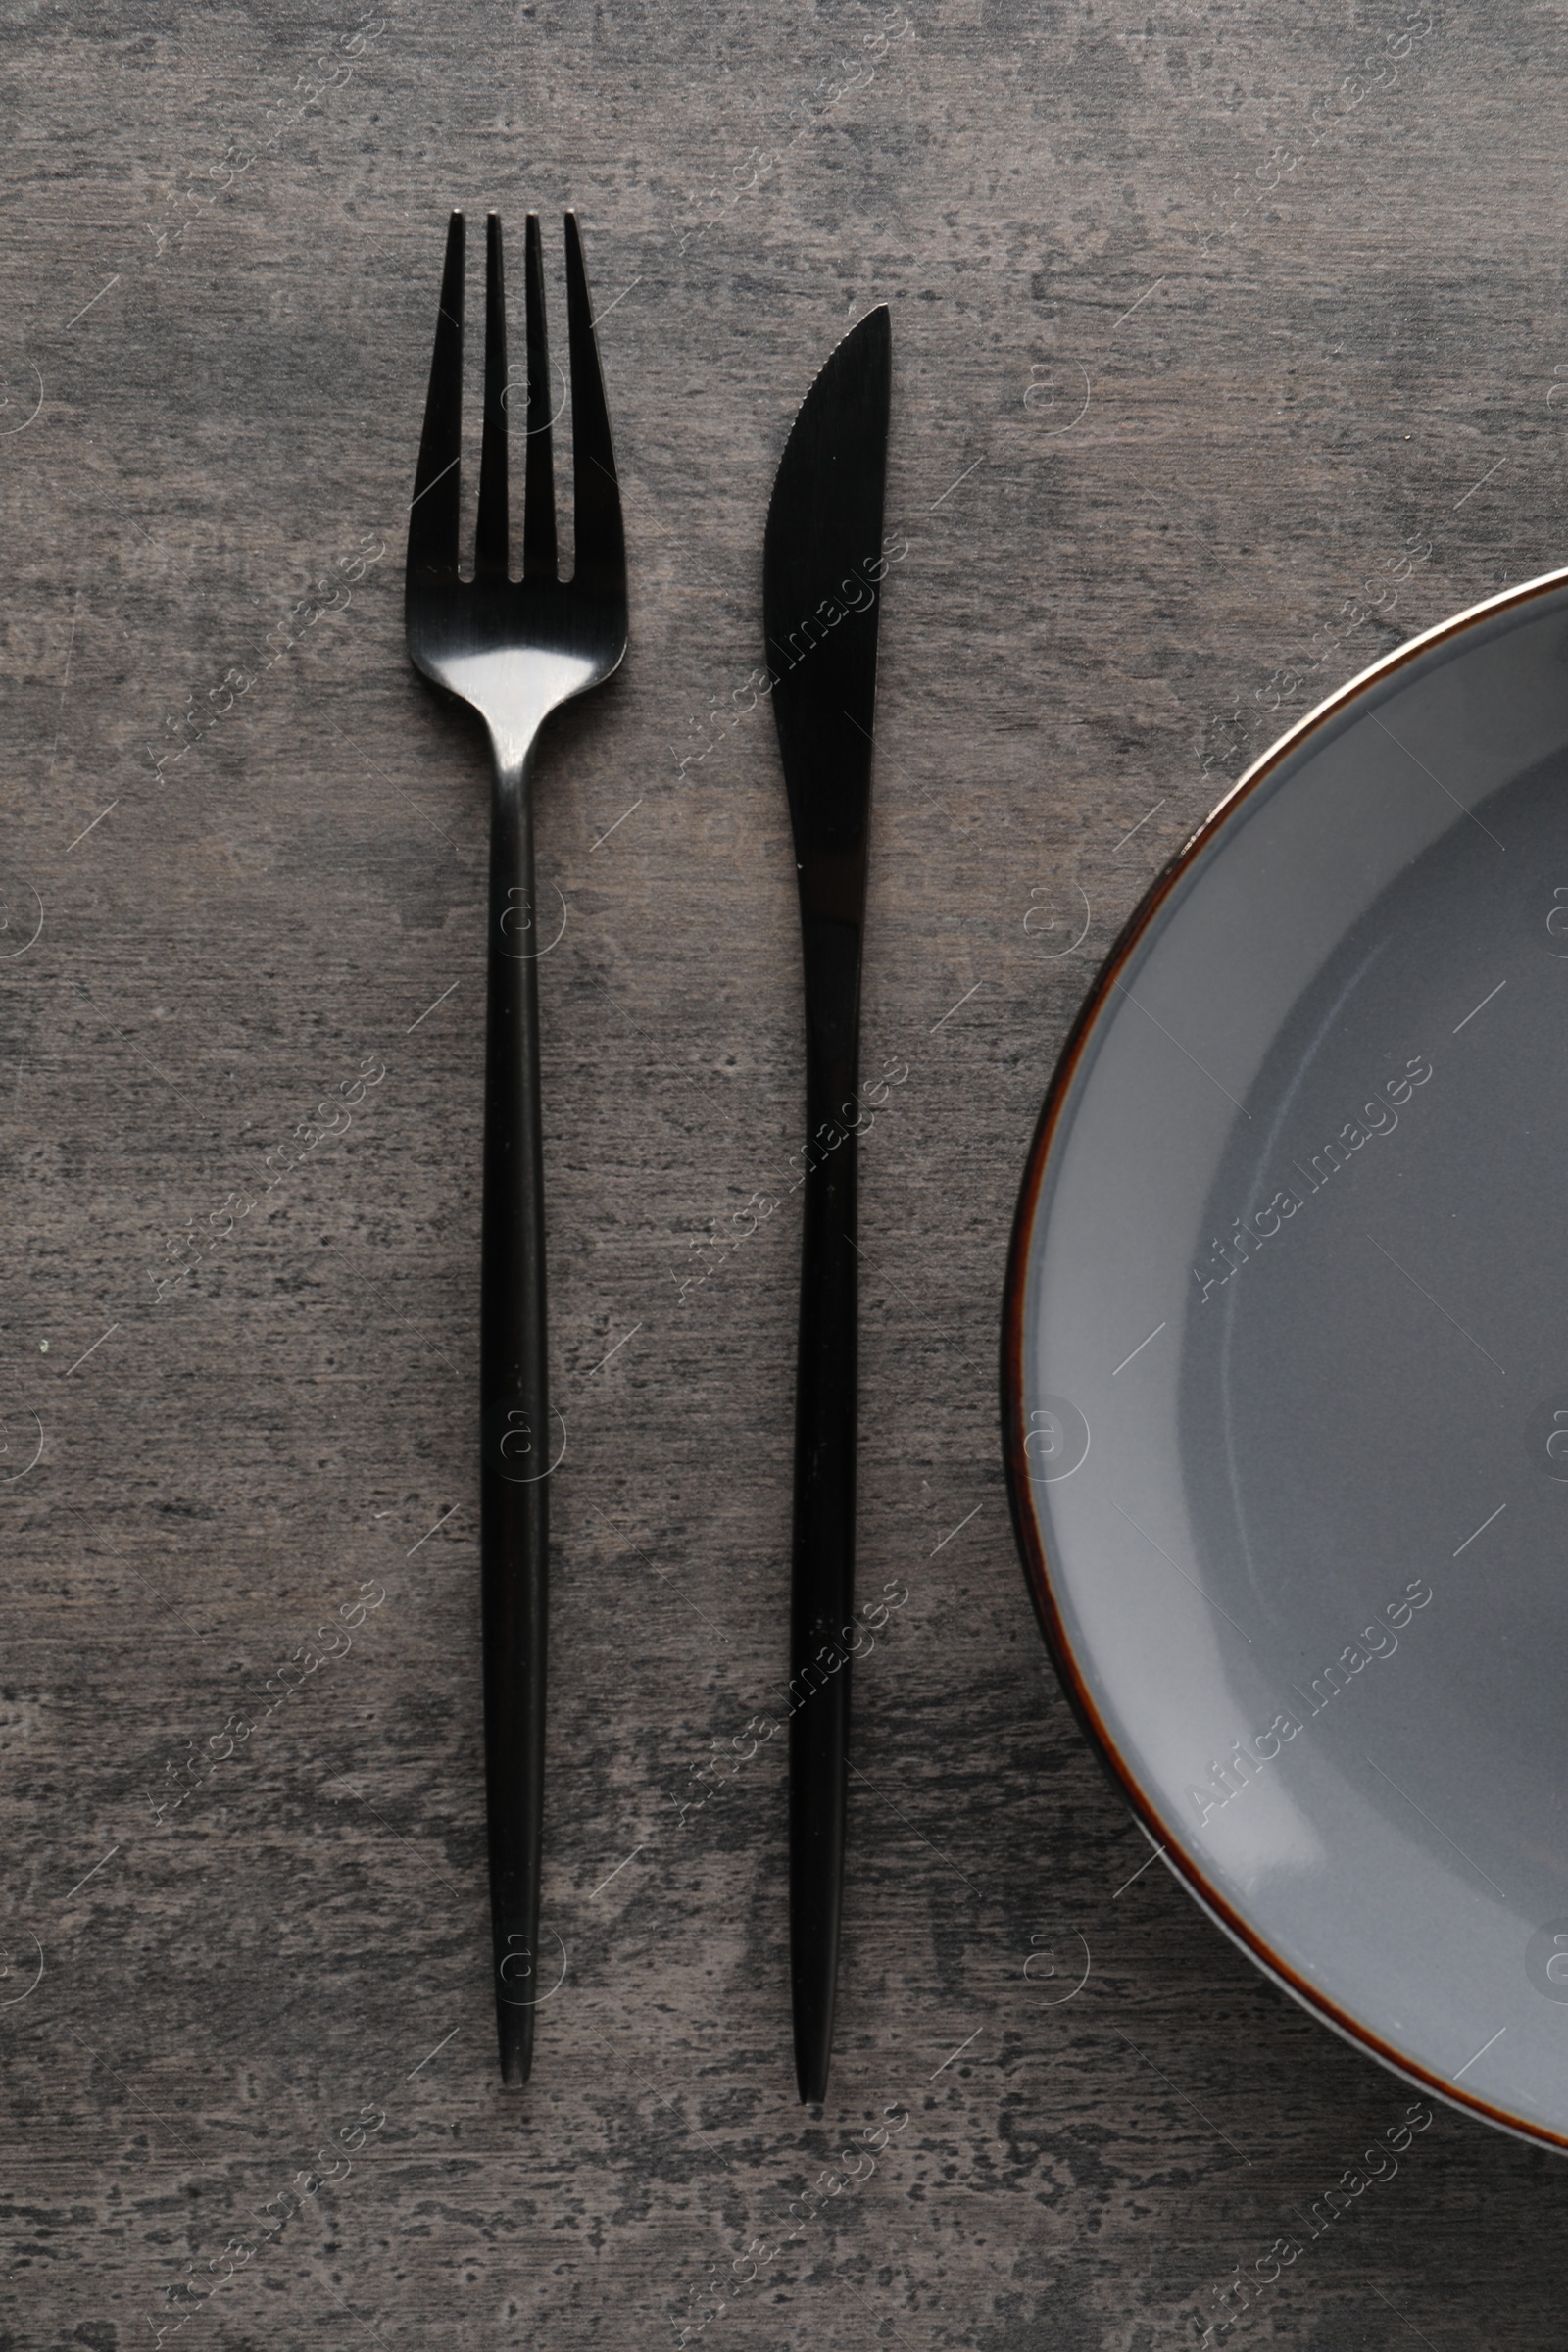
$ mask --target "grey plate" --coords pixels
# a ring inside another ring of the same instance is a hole
[[[1079,1713],[1172,1869],[1245,1948],[1318,2014],[1415,2082],[1533,2138],[1568,2146],[1568,578],[1561,571],[1459,616],[1377,665],[1295,729],[1243,781],[1155,884],[1112,952],[1064,1053],[1036,1136],[1015,1225],[1003,1348],[1005,1438],[1016,1529],[1043,1628]]]

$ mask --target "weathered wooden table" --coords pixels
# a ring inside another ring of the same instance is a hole
[[[0,1721],[0,2347],[831,2347],[1126,2348],[1231,2339],[1317,2347],[1542,2347],[1559,2337],[1568,2168],[1445,2109],[1341,2223],[1309,2239],[1301,2217],[1411,2098],[1271,1989],[1168,1881],[1102,1780],[1057,1692],[1013,1558],[996,1434],[998,1302],[1015,1183],[1049,1069],[1094,963],[1162,859],[1284,721],[1405,634],[1565,557],[1561,22],[1545,9],[1066,5],[578,8],[73,12],[6,6],[4,789],[0,1015],[5,1203]],[[582,215],[624,482],[635,583],[631,655],[612,688],[559,722],[540,772],[552,1317],[560,1411],[546,1915],[561,1949],[527,2093],[499,2086],[486,1956],[474,1448],[486,769],[404,658],[400,562],[448,205]],[[876,299],[893,307],[896,379],[889,514],[908,545],[884,603],[865,1059],[890,1085],[863,1152],[863,1590],[892,1605],[858,1677],[849,1915],[832,2107],[810,2124],[791,2088],[784,1867],[783,1680],[798,1195],[773,1210],[801,1116],[798,944],[785,805],[759,669],[760,523],[787,422],[831,344]]]

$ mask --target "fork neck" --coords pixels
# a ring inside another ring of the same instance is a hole
[[[529,797],[537,731],[501,731],[491,727],[491,747],[493,781],[493,805],[498,808],[503,800]]]
[[[493,775],[491,811],[489,950],[509,962],[519,958],[530,965],[538,948],[536,928],[532,774],[534,740],[507,745],[492,736]]]
[[[496,792],[527,788],[537,741],[550,708],[548,704],[541,708],[519,706],[487,710],[485,715]]]

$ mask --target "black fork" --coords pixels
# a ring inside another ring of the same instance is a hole
[[[538,731],[553,709],[605,680],[622,661],[627,637],[625,560],[618,486],[577,223],[564,215],[572,407],[575,564],[569,582],[558,579],[549,366],[538,216],[526,217],[527,425],[521,578],[511,577],[508,485],[508,375],[500,217],[489,214],[483,424],[473,579],[459,577],[465,221],[456,211],[449,226],[440,307],[409,532],[406,589],[406,639],[415,666],[484,719],[493,755],[481,1309],[480,1462],[486,1782],[496,2001],[503,2081],[524,2082],[531,2068],[535,2008],[555,1987],[539,1942],[548,1597],[548,1480],[564,1447],[564,1425],[549,1408],[537,966],[552,941],[541,937],[534,883],[531,767]]]

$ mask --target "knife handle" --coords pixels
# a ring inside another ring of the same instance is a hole
[[[549,1474],[554,1454],[547,1373],[546,1276],[537,986],[539,930],[535,909],[531,792],[527,760],[497,771],[493,798],[489,906],[481,1309],[481,1574],[486,1788],[496,2008],[503,2081],[525,2082],[531,2067],[535,2007],[540,1990],[539,1923],[546,1682]]]
[[[792,1988],[797,2081],[803,2103],[824,2100],[831,2055],[840,1932],[849,1753],[851,1666],[846,1646],[854,1604],[858,1365],[857,1137],[837,1124],[838,1107],[855,1097],[855,1061],[812,1072],[808,1054],[808,1103],[810,1136],[804,1199],[803,1259],[797,1386],[790,1666],[790,1904]]]

